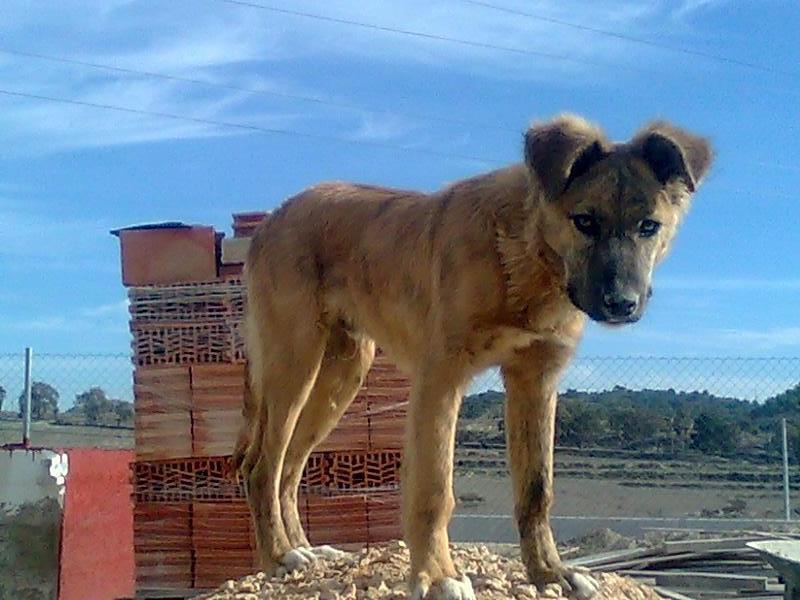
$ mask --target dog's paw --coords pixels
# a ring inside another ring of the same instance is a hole
[[[312,554],[316,557],[331,560],[336,560],[348,556],[347,552],[340,550],[329,545],[322,545],[309,548]]]
[[[279,563],[275,568],[273,572],[274,576],[281,577],[287,573],[305,569],[311,566],[318,559],[309,548],[296,548],[289,551],[282,556]]]
[[[410,596],[411,600],[477,600],[470,580],[466,575],[462,575],[461,579],[447,578],[432,585],[426,582],[420,582],[416,584]]]
[[[567,569],[562,576],[561,586],[564,590],[569,593],[570,597],[576,600],[589,600],[599,591],[599,585],[595,578],[590,575],[588,571],[575,569]]]

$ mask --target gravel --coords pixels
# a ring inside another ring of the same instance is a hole
[[[270,579],[262,572],[237,581],[229,580],[212,593],[199,596],[197,600],[255,600],[270,599],[293,600],[405,600],[408,596],[406,581],[409,565],[409,554],[404,542],[394,542],[365,549],[338,559],[320,559],[307,570],[294,572]],[[556,600],[567,597],[557,584],[552,584],[541,592],[527,582],[523,565],[520,561],[495,554],[483,545],[453,545],[453,557],[458,567],[470,576],[478,600],[527,600],[545,598]],[[601,573],[595,575],[601,586],[595,600],[659,600],[659,596],[652,590],[629,579],[611,574]]]

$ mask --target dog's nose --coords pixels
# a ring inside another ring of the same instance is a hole
[[[605,293],[603,296],[604,309],[610,317],[619,318],[624,318],[632,316],[637,309],[639,302],[639,295],[631,292],[625,293]]]

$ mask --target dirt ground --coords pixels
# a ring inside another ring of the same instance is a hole
[[[556,475],[554,515],[589,515],[603,517],[623,516],[630,517],[698,517],[705,515],[724,516],[724,510],[742,499],[746,504],[745,509],[735,516],[753,518],[783,518],[783,495],[774,489],[769,491],[708,488],[688,489],[644,486],[640,487],[630,487],[618,481],[563,477]],[[510,478],[503,476],[460,474],[456,479],[456,496],[468,499],[457,507],[457,512],[461,514],[512,514],[513,504]],[[800,493],[793,491],[792,506],[800,506]]]
[[[77,426],[64,426],[34,421],[31,427],[31,444],[37,447],[64,448],[90,447],[120,449],[133,448],[134,440],[134,433],[132,429],[121,429],[105,427]],[[0,445],[20,443],[22,439],[23,422],[18,419],[0,419]]]
[[[557,451],[555,459],[555,497],[554,514],[563,516],[634,517],[663,518],[667,517],[781,519],[784,515],[781,464],[748,460],[744,458],[731,459],[711,456],[673,457],[623,451],[601,451],[572,449]],[[463,500],[457,512],[477,514],[511,514],[513,502],[504,451],[500,448],[460,448],[457,453],[456,494]],[[797,466],[793,466],[789,478],[796,488],[800,475]],[[792,490],[792,506],[800,506],[800,492],[800,488]]]

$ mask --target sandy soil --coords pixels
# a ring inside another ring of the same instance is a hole
[[[566,515],[675,517],[702,516],[703,511],[714,511],[721,510],[740,498],[747,504],[741,516],[753,518],[783,518],[783,495],[775,490],[730,489],[709,487],[705,488],[632,487],[613,480],[563,477],[555,476],[555,502],[553,515]],[[482,500],[460,504],[457,513],[488,514],[512,514],[513,504],[510,478],[502,476],[460,474],[456,479],[456,496],[482,498]],[[800,492],[794,491],[792,501],[793,506],[800,506]]]
[[[77,426],[63,426],[40,422],[32,422],[31,435],[32,444],[37,447],[66,448],[89,447],[122,449],[133,448],[134,440],[134,433],[132,429],[122,429],[103,427]],[[0,424],[0,445],[20,443],[22,438],[22,432],[23,426],[21,420],[1,419]]]

